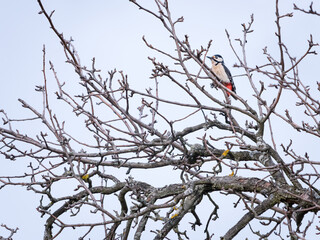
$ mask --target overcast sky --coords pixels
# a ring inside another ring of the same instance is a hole
[[[166,59],[159,56],[146,47],[142,40],[143,35],[155,46],[173,52],[174,47],[166,32],[159,21],[142,11],[127,0],[99,0],[95,1],[73,0],[44,1],[44,6],[48,11],[55,10],[53,20],[59,31],[64,33],[65,38],[73,37],[76,48],[84,65],[90,65],[92,57],[96,57],[97,67],[103,70],[103,74],[112,69],[122,70],[127,74],[133,86],[142,89],[146,88],[150,82],[151,65],[147,58],[149,56],[156,56],[160,59]],[[52,61],[62,81],[77,89],[76,83],[77,79],[71,66],[65,64],[63,49],[44,16],[37,14],[40,10],[37,1],[13,0],[1,0],[0,6],[0,80],[2,84],[0,98],[0,109],[5,109],[11,118],[28,116],[28,112],[21,108],[17,99],[21,98],[36,106],[41,107],[41,95],[34,92],[35,86],[43,84],[42,71],[42,50],[45,43],[47,60]],[[253,12],[255,20],[253,27],[255,31],[248,38],[248,62],[253,66],[263,62],[262,48],[268,46],[268,51],[277,56],[277,40],[274,34],[275,30],[275,1],[265,0],[227,0],[223,1],[211,0],[192,1],[188,0],[170,0],[171,11],[174,17],[184,16],[185,21],[177,27],[179,36],[189,35],[192,47],[206,46],[209,40],[213,39],[213,45],[210,51],[211,55],[219,53],[223,56],[226,64],[234,75],[241,74],[241,70],[232,67],[236,60],[226,38],[225,29],[230,33],[232,39],[242,37],[242,30],[241,23],[248,23]],[[43,223],[35,209],[39,203],[39,197],[21,188],[6,188],[0,191],[0,224],[4,223],[11,227],[16,227],[20,228],[14,239],[41,239],[43,232]],[[309,34],[314,33],[314,42],[320,42],[320,19],[295,12],[294,17],[283,21],[283,38],[293,55],[299,56],[308,48],[307,41]],[[302,74],[309,80],[311,85],[319,80],[319,57],[310,56],[314,64],[302,63]],[[17,165],[5,162],[1,155],[0,160],[0,175],[16,175]],[[280,0],[280,13],[293,12],[292,1]],[[241,83],[241,78],[235,78],[239,95],[246,96],[246,83]],[[49,75],[52,92],[56,91],[54,77]],[[145,6],[155,7],[151,0],[143,0]],[[298,2],[299,6],[307,8],[310,1]],[[279,144],[286,139],[284,134],[279,134]],[[314,8],[320,10],[320,6],[315,3]],[[17,214],[23,213],[21,217],[17,218]],[[312,144],[319,144],[318,140]],[[311,142],[308,147],[312,149]],[[20,168],[19,173],[24,171]]]

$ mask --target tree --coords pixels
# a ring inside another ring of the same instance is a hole
[[[253,31],[254,16],[247,24],[242,24],[243,36],[233,41],[226,30],[230,46],[238,60],[234,67],[243,70],[242,78],[250,84],[247,95],[233,93],[223,86],[205,61],[213,41],[208,42],[205,47],[194,49],[188,36],[179,37],[176,27],[184,21],[183,16],[176,19],[172,17],[168,1],[154,0],[157,10],[152,10],[136,1],[130,1],[141,10],[159,20],[168,33],[176,48],[169,52],[159,49],[143,38],[147,47],[166,58],[166,62],[158,61],[156,57],[149,58],[153,66],[151,77],[154,83],[143,91],[131,87],[128,76],[122,71],[110,70],[107,77],[101,76],[94,58],[90,67],[83,66],[72,39],[68,40],[57,28],[52,19],[53,12],[49,13],[38,0],[41,10],[62,45],[67,63],[73,67],[84,92],[72,95],[60,80],[53,64],[49,61],[50,69],[56,79],[58,90],[55,94],[58,100],[66,104],[80,121],[84,120],[84,127],[78,131],[90,133],[91,139],[84,140],[69,133],[65,122],[56,115],[49,96],[46,51],[43,47],[43,84],[35,89],[43,95],[43,108],[39,110],[20,98],[21,105],[32,112],[33,118],[12,119],[2,109],[3,125],[0,129],[1,139],[0,153],[7,159],[14,161],[27,158],[31,161],[24,175],[0,176],[1,188],[12,186],[23,186],[41,196],[38,211],[45,218],[44,239],[58,239],[65,230],[71,228],[79,230],[80,239],[89,238],[94,231],[101,231],[105,239],[142,239],[146,236],[156,239],[188,239],[193,230],[204,239],[218,239],[214,226],[224,208],[235,208],[239,217],[234,225],[229,225],[221,239],[232,239],[242,230],[250,230],[261,239],[274,238],[285,239],[287,234],[292,239],[304,239],[319,233],[319,224],[315,217],[320,205],[318,161],[297,152],[293,140],[277,145],[274,132],[288,126],[297,137],[307,137],[308,141],[317,141],[320,136],[319,123],[319,102],[316,97],[320,87],[319,83],[311,82],[309,87],[301,77],[301,65],[310,55],[316,54],[312,34],[308,40],[305,53],[298,57],[293,56],[283,39],[282,30],[282,20],[292,17],[292,13],[282,14],[277,0],[275,12],[277,32],[278,54],[274,55],[265,48],[263,54],[265,62],[261,65],[249,66],[247,52],[247,39]],[[156,187],[146,180],[136,180],[136,173],[141,168],[143,173],[161,171],[167,177],[174,175],[179,177],[172,184]],[[35,136],[25,133],[26,129],[16,130],[14,125],[17,121],[27,123],[31,121],[43,126]],[[178,93],[174,99],[162,94],[163,86],[174,89]],[[294,5],[295,11],[319,16],[311,4],[309,11]],[[217,204],[217,200],[223,196],[235,202],[228,206]],[[69,185],[74,191],[66,193],[60,192],[58,186]],[[4,225],[12,235],[17,231]],[[287,102],[290,93],[296,101]],[[205,85],[203,81],[212,82],[212,88]],[[254,100],[247,101],[248,95],[253,95]],[[282,103],[286,104],[286,110],[280,107]],[[228,98],[228,91],[235,99]],[[198,211],[205,206],[207,211]],[[303,118],[299,123],[295,118]]]

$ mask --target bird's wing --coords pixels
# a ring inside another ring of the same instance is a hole
[[[232,86],[232,91],[236,93],[236,87],[235,87],[231,73],[228,68],[224,65],[223,66],[225,71],[227,75]]]

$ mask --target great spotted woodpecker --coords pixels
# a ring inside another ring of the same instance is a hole
[[[232,76],[228,68],[224,65],[224,61],[222,57],[222,56],[217,54],[211,57],[207,57],[212,61],[212,68],[211,68],[213,72],[218,78],[224,86],[235,93],[236,93],[236,88],[234,84]],[[227,94],[229,96],[231,95],[228,91]]]

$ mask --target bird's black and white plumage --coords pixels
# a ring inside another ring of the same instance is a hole
[[[212,61],[212,67],[211,69],[213,72],[218,78],[224,86],[235,93],[236,93],[236,87],[235,87],[231,73],[228,68],[224,65],[224,61],[222,57],[222,56],[217,54],[211,57],[207,57]],[[227,95],[230,96],[230,94],[231,93],[227,92]]]

